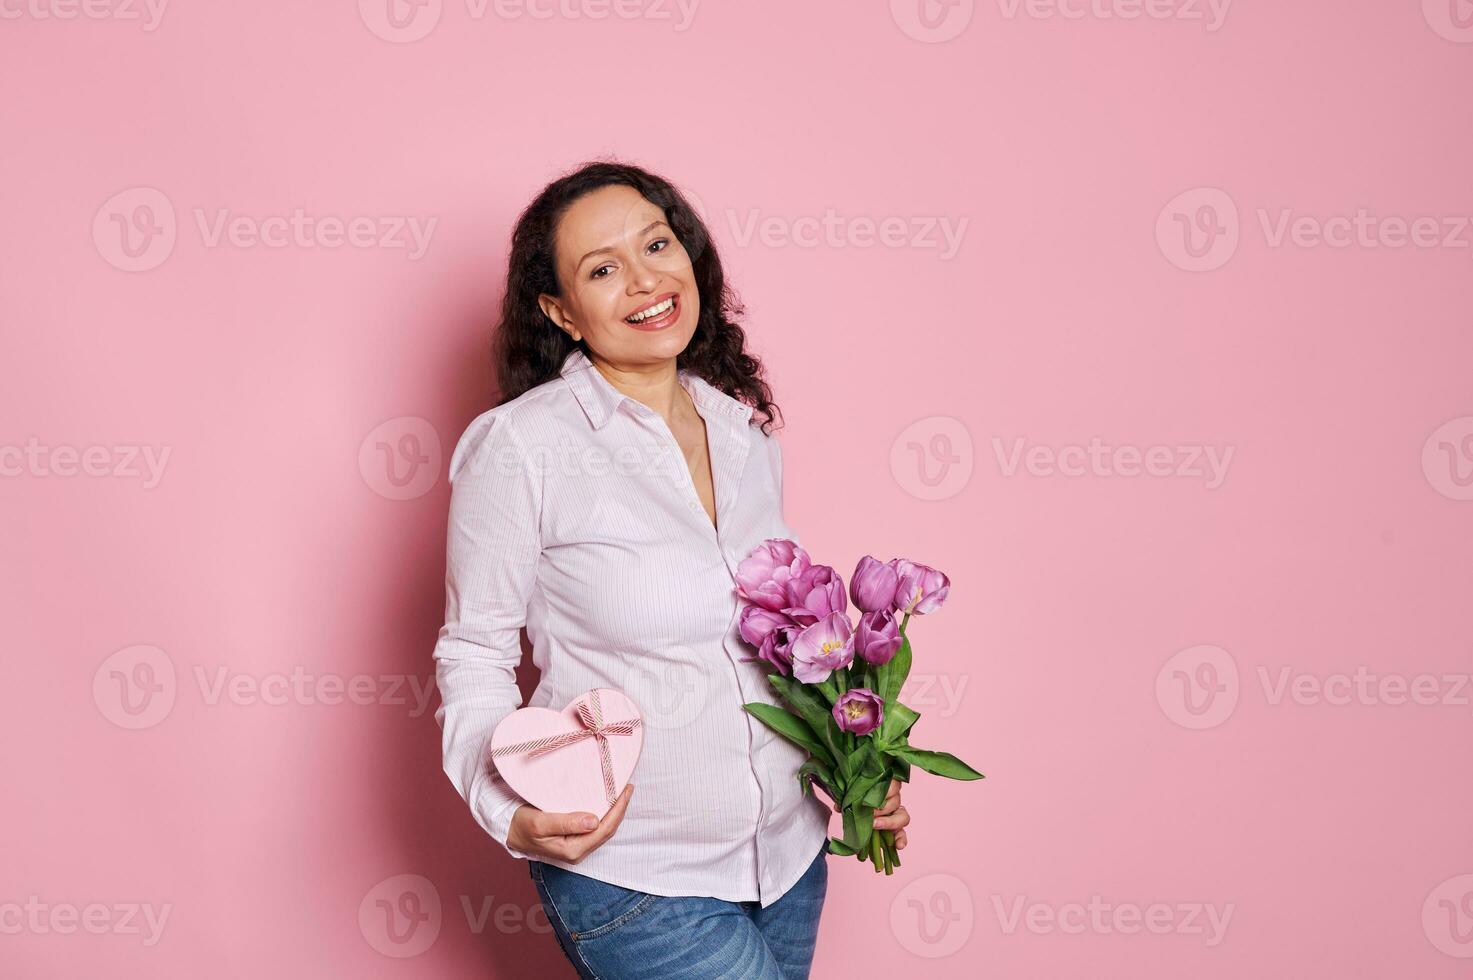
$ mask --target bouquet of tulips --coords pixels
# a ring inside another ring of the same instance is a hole
[[[829,839],[829,852],[872,861],[876,870],[890,875],[900,863],[892,830],[873,831],[874,810],[883,803],[892,779],[908,782],[912,765],[938,775],[961,780],[981,779],[983,775],[949,753],[915,748],[908,736],[920,715],[897,699],[911,667],[912,651],[905,631],[912,616],[938,612],[950,591],[946,574],[904,558],[883,562],[867,556],[860,560],[851,578],[848,595],[861,612],[857,628],[850,623],[844,582],[832,567],[815,564],[796,541],[775,538],[764,541],[741,562],[737,570],[738,594],[747,604],[740,613],[740,635],[758,651],[748,662],[762,661],[772,669],[768,679],[788,709],[761,702],[745,703],[744,709],[810,755],[797,774],[806,794],[817,781],[842,814],[844,836]]]

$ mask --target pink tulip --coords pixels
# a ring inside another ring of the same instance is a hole
[[[740,614],[739,633],[746,642],[758,648],[757,656],[746,661],[758,660],[767,662],[785,676],[789,675],[791,662],[790,646],[794,637],[802,629],[783,613],[773,611],[757,605],[746,605]]]
[[[856,656],[870,664],[883,665],[891,660],[902,644],[897,621],[888,609],[864,613],[860,618],[854,642]]]
[[[883,721],[884,701],[871,690],[864,688],[853,688],[840,696],[833,708],[832,713],[840,729],[860,736],[867,735],[879,728]]]
[[[856,607],[865,612],[892,609],[898,584],[898,576],[895,569],[888,563],[883,563],[870,556],[864,556],[859,562],[850,581],[850,596]]]
[[[847,666],[853,661],[853,640],[850,623],[842,613],[833,612],[801,631],[790,647],[794,676],[803,683],[821,683],[828,679],[833,670]]]
[[[788,605],[781,610],[802,626],[809,626],[832,613],[847,614],[847,600],[843,580],[832,567],[824,565],[813,565],[788,580]]]
[[[791,580],[811,567],[811,559],[803,548],[789,539],[772,538],[766,540],[755,548],[739,563],[736,575],[739,595],[750,602],[771,610],[780,611],[789,604],[788,587]]]
[[[793,626],[793,621],[784,613],[772,610],[760,605],[748,604],[741,611],[739,625],[739,633],[744,640],[754,646],[760,646],[773,631],[783,626]]]
[[[949,592],[949,579],[944,573],[925,565],[903,559],[895,559],[891,563],[897,572],[898,582],[894,605],[895,613],[927,614],[939,611]]]

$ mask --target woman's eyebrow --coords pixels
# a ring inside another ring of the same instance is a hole
[[[591,257],[600,254],[607,253],[611,253],[615,250],[615,246],[605,246],[590,251],[580,258],[574,268],[579,268]],[[666,225],[665,219],[656,219],[644,228],[637,232],[635,238],[642,237],[658,226]]]

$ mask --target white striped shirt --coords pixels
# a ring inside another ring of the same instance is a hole
[[[743,702],[777,703],[761,663],[738,662],[756,652],[739,637],[735,570],[745,554],[768,537],[798,538],[782,519],[782,462],[779,442],[749,423],[754,410],[685,369],[677,373],[706,425],[717,511],[715,527],[701,504],[678,443],[660,414],[614,388],[581,350],[572,351],[558,377],[480,415],[466,428],[451,457],[446,619],[434,651],[445,770],[482,827],[516,858],[533,857],[506,845],[510,821],[521,800],[504,782],[488,756],[491,731],[521,703],[514,671],[521,657],[519,630],[525,624],[542,678],[527,704],[559,710],[595,686],[622,690],[642,709],[645,737],[627,813],[614,835],[576,864],[536,858],[609,883],[658,895],[706,896],[771,905],[803,874],[827,836],[829,807],[817,797],[802,795],[796,772],[806,755],[745,712]]]

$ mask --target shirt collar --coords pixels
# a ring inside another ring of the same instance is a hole
[[[622,401],[629,400],[632,410],[653,413],[651,409],[615,388],[594,365],[582,348],[574,348],[567,356],[560,371],[595,429],[603,428]],[[722,391],[688,369],[677,369],[677,377],[691,395],[694,402],[704,416],[709,411],[738,420],[745,424],[754,412],[752,407]]]

